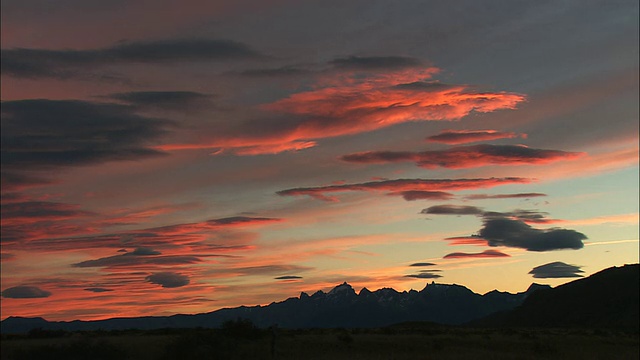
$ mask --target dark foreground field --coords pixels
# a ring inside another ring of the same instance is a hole
[[[438,327],[415,325],[405,325],[379,329],[354,330],[338,329],[294,330],[262,330],[240,326],[214,330],[206,329],[94,332],[72,333],[45,331],[33,331],[28,335],[3,335],[1,343],[1,359],[94,359],[265,359],[438,359],[640,359],[639,337],[637,333],[627,333],[608,330],[560,329],[489,329]]]

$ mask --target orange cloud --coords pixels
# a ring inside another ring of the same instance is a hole
[[[523,95],[504,92],[476,92],[466,85],[450,85],[428,80],[440,70],[432,67],[421,69],[413,68],[376,73],[350,72],[331,73],[317,82],[317,88],[296,94],[269,104],[262,105],[259,110],[266,111],[270,118],[248,122],[242,125],[232,133],[201,142],[181,144],[166,144],[156,148],[165,151],[195,149],[216,149],[215,153],[227,151],[243,155],[251,155],[304,149],[317,145],[313,140],[368,132],[401,123],[423,121],[457,120],[474,111],[484,113],[504,109],[514,109],[517,104],[525,100]]]

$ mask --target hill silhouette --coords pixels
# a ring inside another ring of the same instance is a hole
[[[471,323],[480,326],[535,327],[611,328],[629,330],[637,332],[640,326],[640,317],[639,313],[640,301],[640,264],[635,264],[605,269],[586,278],[578,280],[550,289],[544,289],[531,294],[522,304],[510,311],[497,313]]]

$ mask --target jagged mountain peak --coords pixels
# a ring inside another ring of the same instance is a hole
[[[328,295],[347,294],[354,294],[355,296],[355,291],[351,285],[346,282],[343,282],[343,283],[335,287],[331,290],[329,291]]]

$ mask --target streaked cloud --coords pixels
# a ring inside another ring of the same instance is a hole
[[[494,250],[486,250],[479,253],[474,253],[456,252],[445,255],[442,259],[461,258],[486,258],[507,257],[511,256],[500,251]]]
[[[47,182],[46,178],[51,172],[71,167],[117,161],[136,160],[168,155],[149,146],[166,132],[166,128],[172,123],[165,120],[141,116],[134,113],[131,107],[122,105],[72,100],[54,100],[36,99],[30,100],[6,101],[2,103],[2,140],[1,151],[3,170],[3,191],[24,187],[23,180],[29,185],[40,182]],[[39,182],[33,179],[44,179]]]
[[[453,147],[449,149],[418,152],[390,151],[372,151],[356,153],[342,156],[340,160],[356,163],[381,163],[414,162],[417,166],[430,169],[439,167],[450,168],[466,168],[493,165],[519,165],[544,164],[556,161],[573,159],[586,155],[583,153],[529,148],[523,145],[494,145],[484,144],[480,145]]]
[[[447,130],[435,135],[427,137],[427,141],[443,143],[451,145],[456,145],[468,143],[501,139],[522,138],[527,138],[527,134],[508,132],[503,132],[495,130]]]
[[[441,215],[480,215],[484,213],[483,209],[473,206],[447,205],[435,205],[437,206],[432,206],[421,211],[422,214]]]
[[[336,201],[336,199],[325,194],[353,191],[386,191],[391,194],[404,196],[403,191],[421,191],[460,190],[491,187],[508,184],[518,184],[528,183],[532,181],[531,179],[512,177],[506,178],[490,178],[468,179],[402,179],[375,181],[363,183],[347,184],[302,188],[296,188],[279,191],[277,193],[282,196],[297,196],[306,195],[318,199],[328,201]]]
[[[485,194],[477,194],[467,195],[462,198],[469,200],[474,200],[497,199],[521,198],[527,199],[537,197],[546,197],[548,194],[538,193],[517,193],[513,194],[497,194],[493,195]]]
[[[199,39],[168,39],[168,40],[124,42],[113,46],[104,48],[84,50],[55,50],[22,48],[2,49],[1,58],[3,64],[2,71],[3,75],[28,78],[40,78],[49,77],[65,79],[80,76],[85,71],[112,65],[141,63],[148,64],[158,64],[191,61],[224,61],[244,59],[254,59],[263,56],[245,44],[229,40]]]

